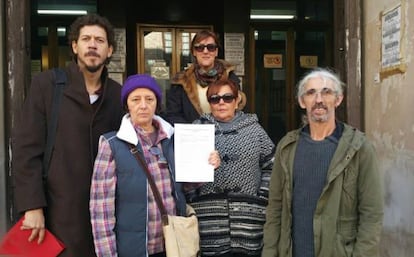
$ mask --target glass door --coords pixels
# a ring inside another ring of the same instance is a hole
[[[292,87],[291,75],[293,72],[292,60],[291,56],[293,51],[293,45],[290,41],[292,32],[288,31],[258,30],[254,30],[255,68],[254,106],[255,112],[258,115],[260,122],[274,142],[277,143],[286,132],[289,123],[294,113],[290,104],[292,100],[291,98],[292,94],[290,90]]]
[[[303,112],[298,105],[296,97],[296,84],[306,72],[315,67],[332,67],[334,54],[332,37],[334,26],[333,6],[335,1],[327,0],[293,0],[289,1],[269,0],[251,0],[250,47],[249,69],[251,76],[248,91],[249,95],[248,104],[252,111],[257,113],[259,120],[276,144],[287,131],[298,128],[302,123]]]
[[[137,49],[138,73],[146,73],[151,75],[156,78],[157,82],[161,85],[164,95],[167,95],[170,85],[170,79],[178,72],[183,70],[193,62],[193,58],[191,54],[190,44],[193,37],[198,31],[205,29],[212,30],[212,26],[163,26],[157,25],[137,24],[137,40],[138,44]],[[163,107],[165,107],[165,101],[166,97],[163,97]]]
[[[332,40],[329,32],[325,30],[310,30],[303,31],[299,29],[295,31],[293,27],[290,28],[277,30],[261,29],[252,29],[252,33],[254,52],[254,69],[252,70],[254,79],[253,88],[249,91],[253,92],[253,110],[258,116],[260,122],[274,142],[276,143],[284,136],[287,131],[297,128],[301,126],[304,113],[297,103],[296,94],[296,84],[304,74],[314,67],[326,67],[330,66],[332,61],[330,57],[332,52],[331,44]]]

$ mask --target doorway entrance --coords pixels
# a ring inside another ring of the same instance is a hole
[[[301,126],[304,113],[298,105],[296,97],[296,85],[303,75],[315,67],[333,67],[333,48],[332,2],[328,1],[303,1],[299,0],[288,6],[293,9],[288,12],[297,15],[292,19],[257,21],[252,19],[250,31],[250,49],[249,72],[252,78],[248,90],[250,94],[249,101],[251,101],[249,106],[252,111],[257,114],[260,122],[271,138],[277,143],[286,132]],[[274,4],[274,9],[281,5]]]

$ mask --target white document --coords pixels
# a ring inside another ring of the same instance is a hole
[[[208,159],[211,152],[213,152],[215,148],[214,144],[215,134],[214,124],[175,124],[174,126],[175,142],[175,164],[176,182],[214,182],[214,167],[208,163]]]

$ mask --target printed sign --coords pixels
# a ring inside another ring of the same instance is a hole
[[[400,53],[401,45],[401,6],[399,6],[385,13],[382,17],[382,58],[381,62],[382,64],[382,68],[389,68],[393,66],[397,66],[401,64],[401,51]]]
[[[283,66],[283,55],[281,54],[264,54],[264,68],[282,68]]]
[[[300,56],[300,66],[304,68],[313,68],[318,66],[318,56]]]

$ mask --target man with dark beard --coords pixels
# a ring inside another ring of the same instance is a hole
[[[67,79],[62,95],[59,108],[58,122],[53,150],[48,169],[44,165],[44,155],[55,85],[55,79],[53,71],[45,71],[33,77],[31,87],[13,131],[12,162],[14,185],[15,205],[18,212],[24,215],[22,229],[31,231],[28,240],[43,243],[46,228],[58,237],[65,245],[65,249],[58,257],[95,257],[89,211],[89,193],[94,161],[96,156],[99,136],[105,133],[119,128],[123,112],[120,100],[121,85],[109,78],[106,67],[115,49],[114,29],[107,19],[95,14],[78,17],[71,26],[68,37],[74,60],[64,69]],[[46,180],[42,177],[44,168],[49,171]]]

